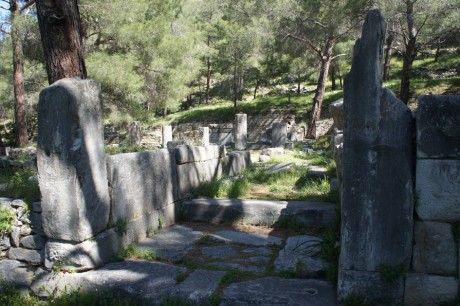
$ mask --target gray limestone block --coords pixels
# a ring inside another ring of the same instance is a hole
[[[283,149],[286,143],[287,139],[287,123],[274,123],[272,127],[272,147],[283,147]]]
[[[381,274],[378,272],[371,272],[348,270],[339,269],[337,289],[337,299],[342,302],[347,296],[353,293],[365,297],[370,303],[370,305],[402,305],[404,294],[404,282],[403,277],[393,281],[388,281],[382,278]]]
[[[238,305],[242,306],[257,305],[271,306],[280,305],[310,305],[333,306],[337,305],[335,292],[332,284],[326,281],[311,279],[287,279],[276,277],[267,277],[249,281],[234,283],[224,289],[220,306],[229,306]]]
[[[102,121],[102,105],[100,84],[94,80],[64,79],[56,82],[49,87],[41,91],[39,101],[37,155],[40,188],[42,197],[42,210],[44,222],[44,231],[49,238],[73,241],[82,241],[91,237],[102,231],[107,225],[109,219],[110,203],[108,188],[104,146],[104,141]]]
[[[115,253],[121,248],[119,241],[120,239],[113,229],[102,232],[93,239],[78,243],[58,241],[48,241],[45,246],[44,255],[45,259],[44,263],[46,268],[51,269],[54,265],[58,265],[65,269],[73,268],[77,271],[97,268],[110,261]]]
[[[224,151],[225,153],[225,147],[216,145],[202,146],[194,146],[186,145],[184,146],[180,146],[175,149],[176,155],[176,160],[177,164],[181,164],[197,162],[220,158],[220,157],[225,156]]]
[[[173,140],[172,130],[172,126],[168,125],[169,126],[162,126],[162,146],[163,148],[167,148],[168,141],[169,142]]]
[[[200,162],[189,163],[177,165],[178,184],[179,190],[179,197],[183,199],[191,193],[192,189],[198,187],[201,183],[210,181],[214,179],[218,179],[222,176],[223,168],[221,159],[212,159]]]
[[[225,230],[216,232],[212,236],[211,234],[212,239],[219,241],[223,241],[227,243],[233,243],[245,245],[256,246],[281,245],[282,239],[278,237],[272,236],[266,234],[256,233],[249,233],[232,230]]]
[[[0,197],[0,208],[12,208],[12,205],[11,204],[13,200],[12,198]]]
[[[197,303],[197,305],[207,305],[206,303],[208,302],[210,297],[218,287],[221,279],[223,278],[226,273],[225,271],[215,271],[203,270],[199,269],[194,271],[182,282],[176,285],[171,292],[171,296],[177,296],[182,297],[192,302]]]
[[[11,207],[16,208],[23,207],[21,208],[27,207],[27,204],[21,199],[16,199],[11,202]]]
[[[415,244],[413,250],[413,269],[417,272],[437,274],[456,274],[457,272],[458,255],[456,242],[453,233],[451,224],[447,223],[424,221],[416,221],[414,228],[414,240]]]
[[[32,249],[41,250],[44,246],[46,242],[46,239],[43,237],[39,235],[32,235],[24,237],[23,237],[20,241],[21,246],[28,249]]]
[[[0,235],[0,251],[3,251],[8,250],[11,246],[10,237],[7,235]]]
[[[0,276],[0,280],[5,282],[13,286],[18,287],[29,287],[31,284],[34,277],[34,273],[30,269],[26,267],[20,262],[16,260],[4,259],[0,261],[0,269],[1,273]]]
[[[151,212],[156,209],[167,206],[178,199],[177,173],[175,160],[173,151],[165,149],[160,150],[121,154],[109,156],[107,159],[107,164],[112,203],[111,220],[115,223],[120,220],[130,220],[138,216]]]
[[[32,205],[32,211],[37,213],[41,213],[42,212],[41,203],[42,202],[33,202]]]
[[[418,217],[423,220],[442,221],[449,221],[453,222],[460,221],[460,160],[429,160],[417,159],[416,178],[416,190],[417,202],[415,207]]]
[[[141,122],[139,121],[132,121],[128,126],[128,132],[127,136],[129,144],[135,146],[140,146],[141,144],[142,137]]]
[[[452,301],[458,298],[459,287],[458,279],[452,277],[448,277],[414,273],[410,273],[406,276],[404,300],[404,305],[409,306],[417,306],[421,305],[428,306],[438,306],[442,302],[447,302]]]
[[[460,158],[460,131],[458,127],[460,126],[460,95],[428,95],[426,96],[420,96],[417,113],[417,156],[420,158]]]
[[[235,148],[237,150],[245,150],[247,146],[248,142],[248,138],[247,127],[248,126],[247,119],[247,114],[236,114],[235,117],[233,136]]]
[[[321,272],[324,272],[327,268],[327,262],[320,258],[319,257],[321,238],[309,235],[302,235],[298,236],[293,236],[288,238],[285,246],[280,252],[274,263],[276,271],[292,271],[307,275],[314,276]]]
[[[204,256],[219,259],[226,259],[234,256],[237,254],[235,250],[230,246],[224,245],[226,246],[212,246],[204,247],[200,250]]]
[[[332,117],[333,118],[335,127],[339,130],[343,130],[344,128],[344,114],[343,99],[341,99],[331,103],[329,106],[329,112]]]
[[[20,245],[20,227],[14,226],[12,227],[12,231],[10,235],[11,239],[11,245],[14,247],[19,247]]]
[[[411,110],[394,96],[392,92],[382,87],[381,64],[386,28],[386,22],[378,10],[372,10],[367,13],[361,37],[355,45],[351,71],[346,80],[344,98],[345,123],[344,130],[343,161],[342,220],[341,267],[347,270],[376,271],[381,264],[395,266],[402,263],[409,268],[412,248],[413,207],[412,170],[413,160],[412,145],[413,121]]]
[[[248,151],[234,151],[236,152],[227,153],[226,163],[225,168],[225,175],[230,176],[235,176],[237,175],[245,169],[251,164],[251,159],[250,152]]]
[[[203,146],[208,146],[210,143],[210,134],[209,127],[200,127],[199,129],[201,144]]]
[[[38,265],[42,263],[43,263],[43,253],[42,251],[32,250],[21,248],[10,248],[7,255],[8,259],[23,261],[33,265]]]

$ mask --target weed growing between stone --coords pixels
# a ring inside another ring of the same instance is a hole
[[[359,294],[355,293],[350,293],[343,301],[343,305],[346,306],[372,306],[372,304],[368,302],[366,298],[363,296]]]
[[[400,278],[404,277],[404,276],[406,272],[405,264],[402,263],[396,266],[391,266],[383,264],[382,263],[379,267],[379,272],[383,279],[387,281],[394,281]]]
[[[0,235],[7,235],[11,233],[14,222],[15,216],[11,210],[7,208],[0,208]]]
[[[152,250],[142,249],[135,246],[135,244],[130,244],[125,248],[116,253],[113,258],[114,261],[122,261],[126,258],[131,258],[142,259],[152,261],[158,259],[158,258],[157,254],[153,251]]]

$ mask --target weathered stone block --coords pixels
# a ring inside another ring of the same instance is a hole
[[[415,206],[417,214],[421,220],[444,221],[460,221],[460,160],[427,160],[417,159],[416,182],[417,205]]]
[[[29,287],[34,277],[34,273],[28,268],[24,267],[23,263],[19,262],[20,261],[12,260],[5,259],[0,261],[0,272],[1,270],[0,279],[1,280],[11,285],[18,287]]]
[[[236,151],[227,154],[226,164],[225,169],[225,174],[228,176],[235,176],[248,167],[251,163],[251,159],[250,152],[248,151]]]
[[[177,166],[178,181],[179,193],[179,197],[182,198],[187,197],[190,193],[192,189],[198,187],[202,182],[206,182],[210,181],[214,179],[219,179],[222,175],[223,169],[221,159],[212,159],[200,162],[189,163],[178,165]]]
[[[287,123],[274,123],[272,129],[272,147],[282,147],[286,144],[287,138]]]
[[[340,301],[344,300],[347,296],[353,293],[364,297],[374,305],[402,305],[404,293],[404,282],[403,277],[393,281],[388,281],[384,279],[379,272],[369,272],[349,270],[339,270],[337,289],[337,299]]]
[[[28,249],[32,249],[41,250],[45,244],[46,243],[46,239],[39,235],[32,235],[22,238],[20,241],[21,246]]]
[[[38,265],[42,263],[43,261],[43,252],[34,250],[30,250],[22,248],[10,248],[8,252],[8,258],[14,260],[24,261],[33,265]]]
[[[417,156],[420,158],[460,158],[460,127],[460,95],[428,95],[419,97],[419,104],[417,112]]]
[[[412,130],[413,126],[411,110],[394,96],[392,92],[382,88],[381,71],[381,61],[385,37],[386,23],[378,10],[370,10],[363,27],[362,38],[356,42],[351,71],[346,80],[344,100],[345,118],[343,156],[342,225],[342,235],[340,267],[345,270],[376,271],[381,264],[392,266],[403,264],[408,268],[410,263],[412,248],[413,208],[412,171]]]
[[[172,126],[162,126],[162,146],[163,148],[167,148],[168,142],[172,141],[173,140],[172,133]]]
[[[184,146],[180,146],[176,148],[176,160],[177,164],[180,164],[197,162],[220,158],[225,156],[226,151],[224,146],[211,145],[206,147],[200,146],[192,146],[186,145]]]
[[[344,114],[343,99],[341,99],[334,102],[329,105],[329,112],[332,117],[334,121],[334,124],[338,131],[339,130],[343,130],[344,128]]]
[[[82,241],[99,233],[106,227],[108,221],[110,206],[105,158],[102,119],[102,109],[100,84],[93,80],[63,79],[43,90],[40,94],[38,116],[38,132],[37,155],[40,187],[42,196],[42,206],[44,222],[44,231],[49,238],[73,241]]]
[[[234,139],[235,149],[238,150],[245,150],[247,146],[248,139],[247,130],[247,115],[245,114],[236,114],[235,116],[234,133]]]
[[[409,306],[417,306],[421,305],[428,306],[438,306],[442,302],[448,302],[457,299],[458,295],[458,282],[457,278],[414,273],[410,273],[406,276],[404,300],[404,305]]]
[[[415,243],[413,253],[413,267],[414,271],[418,272],[438,274],[453,274],[457,273],[457,246],[454,237],[451,224],[447,223],[425,221],[420,223],[420,222],[415,222],[414,231],[414,241]]]
[[[137,216],[152,212],[155,209],[166,206],[178,199],[177,173],[175,157],[173,152],[166,149],[140,152],[114,155],[107,158],[108,164],[109,182],[111,191],[112,203],[111,219],[113,223],[125,219],[130,220]]]

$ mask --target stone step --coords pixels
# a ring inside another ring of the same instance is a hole
[[[336,205],[332,203],[320,202],[296,201],[280,201],[258,200],[226,199],[193,199],[180,203],[178,214],[185,221],[220,223],[228,223],[241,222],[252,225],[273,225],[276,223],[283,223],[286,221],[297,222],[305,227],[324,228],[333,224],[336,219]]]

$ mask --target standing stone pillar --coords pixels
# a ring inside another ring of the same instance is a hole
[[[272,147],[284,147],[286,143],[287,137],[287,123],[274,123],[272,127]]]
[[[140,146],[142,137],[141,124],[139,121],[132,121],[128,126],[128,141],[131,146]]]
[[[356,42],[351,70],[346,79],[344,94],[345,123],[344,130],[341,251],[339,263],[338,296],[340,301],[350,293],[360,294],[366,297],[374,304],[403,304],[404,282],[403,276],[391,281],[384,279],[379,271],[383,268],[401,268],[408,269],[411,261],[413,217],[413,174],[412,133],[413,123],[410,109],[395,97],[392,92],[382,87],[382,69],[383,48],[385,40],[386,23],[378,10],[371,10],[367,15],[363,28],[361,38]]]
[[[39,175],[39,181],[42,198],[43,229],[48,238],[79,242],[94,236],[106,228],[109,218],[110,204],[105,156],[102,117],[102,108],[100,84],[94,80],[64,79],[41,91],[39,99],[38,118],[38,129],[37,160]]]
[[[235,149],[238,150],[245,150],[247,146],[247,115],[245,114],[236,114],[235,120],[234,131],[234,139]]]
[[[166,126],[162,126],[162,146],[163,148],[167,148],[167,144],[168,142],[173,140],[172,133],[172,126],[168,125]]]
[[[200,127],[199,130],[200,134],[201,144],[203,146],[209,146],[210,142],[210,136],[209,127]]]

